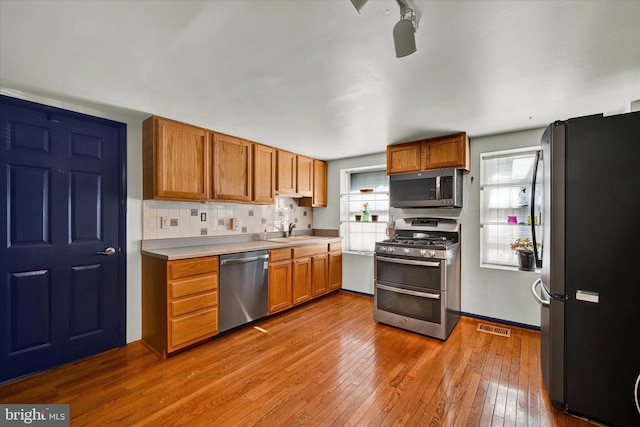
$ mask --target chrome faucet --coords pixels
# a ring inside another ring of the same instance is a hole
[[[288,227],[288,235],[291,237],[293,229],[297,226],[293,223],[290,223]]]

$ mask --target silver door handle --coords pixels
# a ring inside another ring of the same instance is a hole
[[[441,262],[420,261],[407,259],[397,258],[392,258],[380,256],[376,256],[376,260],[384,262],[394,263],[399,264],[414,265],[432,267],[441,267]]]
[[[531,290],[533,296],[536,301],[542,306],[549,306],[551,301],[542,299],[542,298],[538,293],[538,289],[540,289],[541,293],[545,294],[546,295],[541,279],[537,279],[532,285]]]
[[[110,256],[115,254],[116,252],[116,251],[113,247],[109,247],[104,250],[106,251],[100,252],[96,252],[96,254]]]
[[[240,264],[247,263],[257,261],[257,260],[268,259],[269,255],[265,255],[261,256],[257,256],[244,258],[237,258],[227,259],[220,261],[220,265],[224,265]]]
[[[380,289],[386,290],[392,292],[409,295],[414,296],[427,298],[432,299],[440,299],[440,294],[429,293],[413,291],[400,288],[394,287],[378,284],[375,285]]]

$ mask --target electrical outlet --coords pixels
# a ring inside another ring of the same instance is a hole
[[[220,226],[224,226],[225,224],[225,220],[223,219],[218,219],[218,225]]]
[[[248,210],[248,216],[252,217],[253,215],[254,217],[254,210]]]
[[[191,212],[191,216],[198,216],[199,212],[198,213],[198,209],[192,209],[190,210]]]
[[[178,219],[174,218],[171,218],[170,221],[170,226],[173,227],[178,227]]]
[[[161,227],[162,229],[166,229],[170,228],[171,224],[171,221],[169,217],[161,217]]]
[[[202,235],[207,235],[208,233],[208,229],[206,228],[201,228],[200,233]]]
[[[243,233],[247,233],[247,228],[248,227],[244,226],[242,227],[241,228],[241,232]]]

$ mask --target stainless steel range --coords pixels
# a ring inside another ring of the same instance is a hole
[[[460,314],[460,226],[459,220],[446,218],[402,218],[395,221],[395,238],[375,243],[374,266],[374,317],[375,321],[401,328],[443,340],[447,338],[459,320]]]

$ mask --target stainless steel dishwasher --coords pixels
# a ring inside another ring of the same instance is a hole
[[[268,312],[268,262],[269,258],[268,251],[263,250],[224,255],[220,255],[219,284],[219,331],[223,332],[265,316]]]

